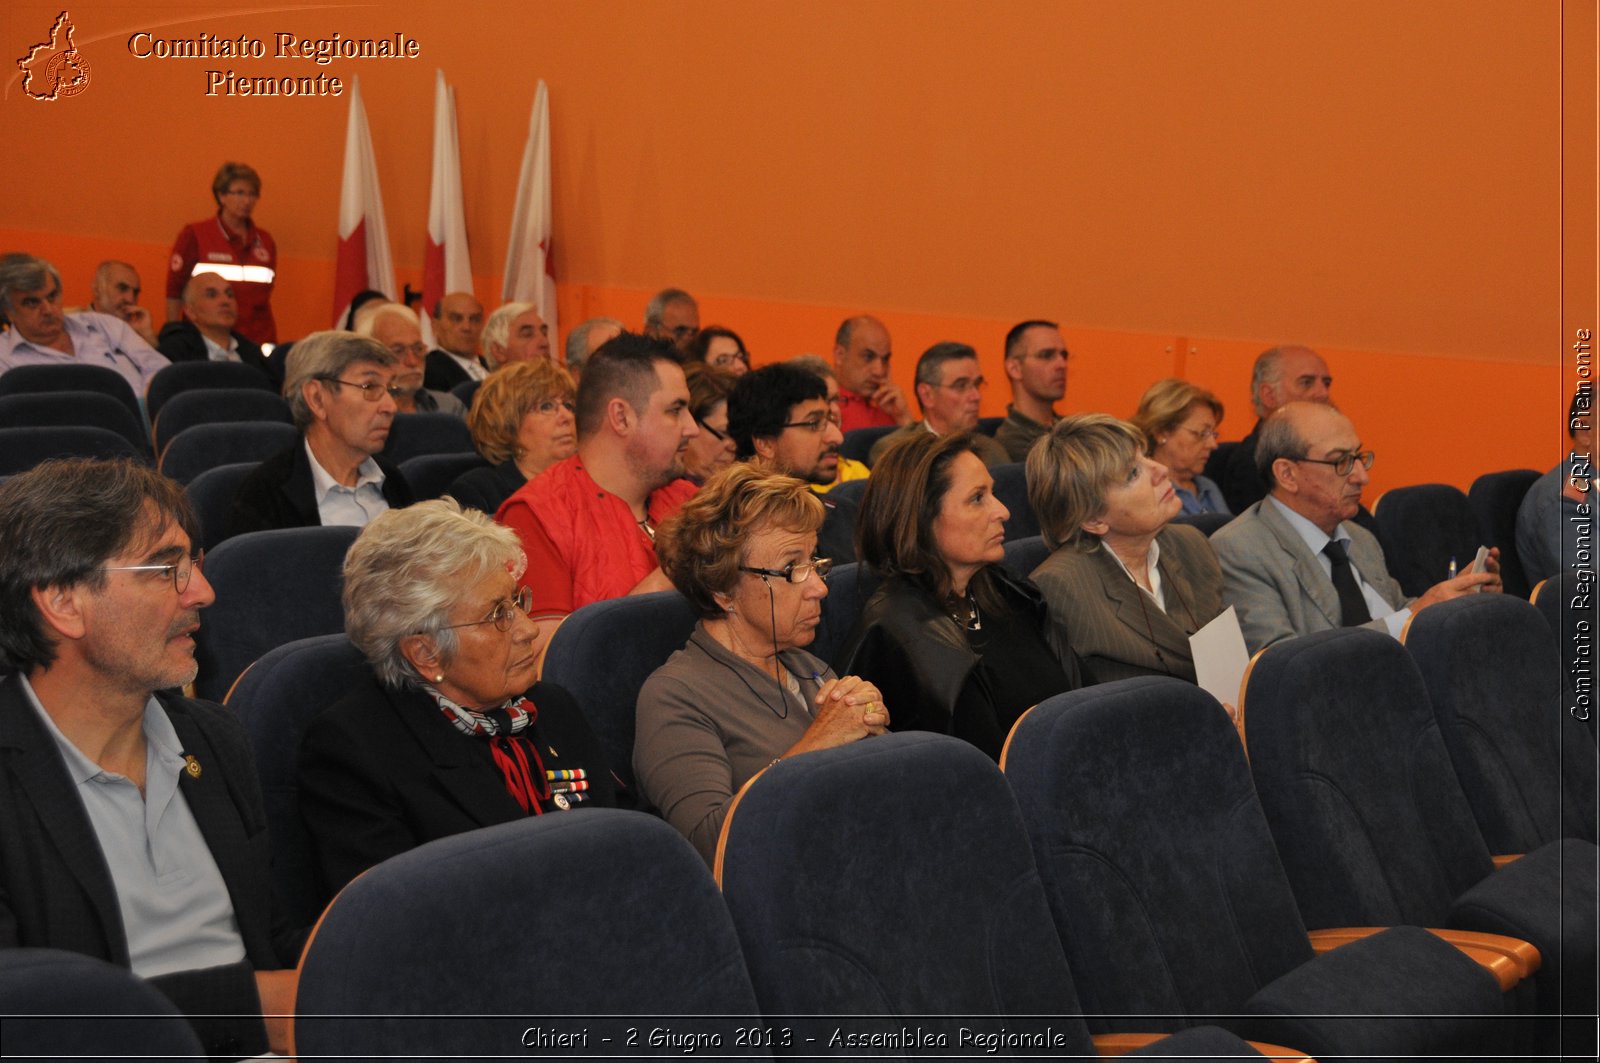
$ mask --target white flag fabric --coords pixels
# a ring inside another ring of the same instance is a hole
[[[454,91],[446,83],[443,73],[440,69],[436,74],[433,159],[423,291],[425,308],[430,312],[437,301],[451,291],[473,292],[473,280],[465,221]]]
[[[532,303],[548,326],[553,349],[559,349],[556,313],[556,288],[553,267],[553,217],[551,203],[551,183],[548,93],[546,85],[541,79],[537,87],[522,164],[511,226],[502,293],[502,301],[519,301]]]
[[[340,308],[334,326],[341,326],[353,296],[366,289],[382,291],[386,297],[393,298],[396,292],[395,279],[379,180],[369,129],[357,77],[352,88],[343,165],[338,230],[339,241],[336,267],[335,306]]]

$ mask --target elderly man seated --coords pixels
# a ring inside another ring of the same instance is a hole
[[[356,315],[355,331],[358,335],[369,336],[385,346],[395,358],[396,369],[394,383],[399,389],[395,394],[397,413],[443,412],[465,419],[467,411],[465,404],[451,392],[424,388],[427,349],[421,338],[420,320],[414,311],[404,305],[386,301],[369,310]]]
[[[159,350],[173,362],[194,361],[230,361],[243,363],[258,369],[276,384],[282,384],[282,358],[274,362],[266,356],[260,346],[234,329],[238,319],[236,298],[233,285],[217,273],[203,272],[193,275],[183,288],[184,320],[168,322],[162,327],[159,338]]]

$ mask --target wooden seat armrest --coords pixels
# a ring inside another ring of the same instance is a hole
[[[1521,858],[1522,854],[1506,854],[1492,855],[1491,859],[1496,870],[1500,869],[1513,862]]]
[[[1456,947],[1494,976],[1503,993],[1539,970],[1541,961],[1538,950],[1529,943],[1501,935],[1449,929],[1426,928],[1430,932]],[[1387,929],[1383,927],[1345,927],[1311,931],[1308,935],[1314,953],[1320,954]]]
[[[1111,1033],[1094,1035],[1092,1039],[1098,1055],[1106,1058],[1123,1055],[1161,1040],[1170,1035],[1165,1033]],[[1297,1050],[1262,1042],[1250,1041],[1249,1045],[1264,1056],[1293,1063],[1316,1063],[1315,1059]]]

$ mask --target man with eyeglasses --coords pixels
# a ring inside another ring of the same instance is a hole
[[[283,1021],[261,1017],[292,1012],[297,958],[306,933],[276,921],[271,898],[264,804],[238,715],[173,692],[196,677],[194,633],[214,595],[194,546],[197,524],[181,487],[135,461],[49,461],[0,485],[0,670],[11,674],[0,683],[0,948],[55,948],[93,956],[130,969],[168,996],[190,1018],[209,1056],[230,1058],[288,1049]]]
[[[956,433],[973,433],[975,454],[989,467],[1010,463],[1011,459],[1003,446],[990,436],[977,432],[981,399],[986,382],[975,349],[963,343],[943,342],[929,347],[919,358],[916,369],[916,397],[924,418],[878,440],[869,451],[869,465],[874,464],[881,454],[900,440],[922,433],[941,435]]]
[[[226,536],[267,529],[326,525],[364,525],[385,509],[410,505],[414,496],[399,469],[380,456],[398,407],[397,396],[408,390],[395,382],[396,357],[375,339],[333,329],[312,334],[293,345],[286,361],[284,393],[302,437],[285,450],[263,461],[238,487],[225,520]]]
[[[1210,538],[1224,575],[1224,602],[1237,608],[1246,644],[1252,653],[1283,638],[1339,627],[1366,626],[1399,638],[1409,617],[1427,606],[1481,590],[1499,591],[1498,550],[1490,552],[1486,572],[1468,572],[1436,584],[1418,598],[1408,599],[1386,569],[1383,552],[1375,536],[1354,521],[1375,453],[1365,449],[1351,421],[1329,403],[1292,402],[1279,409],[1264,422],[1255,454],[1261,479],[1271,484],[1267,497],[1242,513]]]
[[[643,325],[643,335],[666,343],[674,349],[681,360],[687,353],[690,345],[699,331],[700,322],[697,302],[689,292],[675,288],[667,288],[657,293],[646,306]]]
[[[763,367],[741,376],[727,399],[728,431],[734,441],[737,459],[820,486],[832,485],[837,474],[842,435],[836,410],[830,405],[827,384],[815,374],[784,362]],[[843,564],[855,561],[854,531],[860,495],[820,495],[827,513],[818,535],[817,554]]]
[[[158,339],[159,350],[174,363],[186,361],[232,361],[250,365],[265,374],[275,384],[282,384],[282,358],[275,363],[265,355],[261,347],[234,328],[237,322],[237,303],[233,285],[216,272],[199,272],[190,278],[183,287],[184,320],[167,322],[161,329]]]
[[[420,320],[410,308],[397,303],[384,302],[369,313],[358,315],[355,331],[358,335],[369,336],[385,346],[396,359],[394,383],[400,390],[396,395],[397,413],[428,412],[443,412],[465,419],[468,408],[458,397],[447,391],[438,391],[426,388],[424,383],[427,349],[421,338]]]
[[[995,433],[995,439],[1006,451],[1011,462],[1024,462],[1034,442],[1048,432],[1060,417],[1053,405],[1062,400],[1066,390],[1069,353],[1057,323],[1039,319],[1020,322],[1007,332],[1004,343],[1004,367],[1014,397],[1007,408],[1007,417]]]

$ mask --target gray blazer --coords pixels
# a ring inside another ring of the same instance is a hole
[[[1267,499],[1257,502],[1216,533],[1210,541],[1222,566],[1224,602],[1237,608],[1247,648],[1252,653],[1283,638],[1340,627],[1339,597],[1330,577],[1298,533]],[[1351,520],[1341,525],[1350,536],[1349,557],[1361,576],[1395,611],[1405,607],[1410,601],[1388,572],[1381,547],[1372,534]],[[1362,626],[1387,633],[1386,627],[1380,618]]]
[[[1117,561],[1100,546],[1085,551],[1070,543],[1056,549],[1030,577],[1043,591],[1051,615],[1047,637],[1058,656],[1076,654],[1087,683],[1100,683],[1147,675],[1171,675],[1194,683],[1196,675],[1188,637],[1222,612],[1222,572],[1204,534],[1194,527],[1170,524],[1156,536],[1160,549],[1159,565],[1167,607],[1164,613],[1133,583]]]

